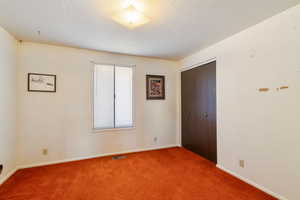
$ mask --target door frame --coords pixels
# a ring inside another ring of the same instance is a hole
[[[205,60],[201,62],[198,62],[189,66],[182,66],[182,67],[179,71],[178,79],[179,84],[178,88],[179,92],[178,103],[179,114],[178,119],[179,124],[178,129],[178,142],[180,147],[182,147],[182,115],[181,92],[181,73],[188,70],[198,67],[200,67],[204,65],[212,62],[216,62],[216,125],[217,151],[217,161],[216,165],[218,165],[220,157],[219,155],[221,154],[219,153],[220,147],[220,139],[219,130],[218,123],[219,125],[218,119],[219,121],[218,114],[218,87],[218,61],[217,57],[212,57],[212,58]]]
[[[217,59],[218,58],[214,57],[200,62],[198,62],[189,66],[184,66],[180,69],[180,73],[184,71],[186,71],[194,68],[199,67],[206,64],[213,62],[216,62],[216,69],[217,67]]]

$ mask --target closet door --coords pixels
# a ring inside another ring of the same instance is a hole
[[[182,113],[182,146],[202,156],[215,163],[217,162],[217,149],[216,126],[216,62],[212,62],[183,72],[181,73]]]

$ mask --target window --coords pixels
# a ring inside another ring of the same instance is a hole
[[[133,127],[133,71],[132,67],[126,67],[114,65],[104,65],[96,64],[94,70],[94,107],[93,128],[97,130],[102,129],[124,128],[128,128]]]

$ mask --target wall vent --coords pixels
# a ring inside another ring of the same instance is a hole
[[[117,155],[119,156],[114,156],[113,155],[112,160],[119,160],[127,158],[128,157],[123,155]]]

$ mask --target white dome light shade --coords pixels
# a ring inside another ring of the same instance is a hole
[[[130,6],[124,9],[119,13],[114,16],[113,17],[114,20],[119,23],[129,28],[135,28],[135,27],[143,25],[149,22],[151,20],[147,17],[133,6],[134,5],[130,5]]]

